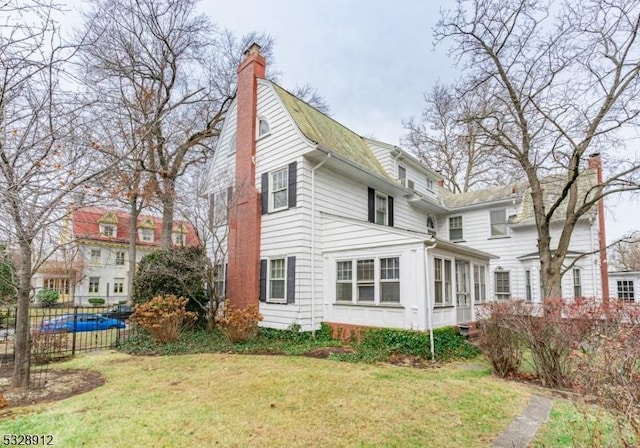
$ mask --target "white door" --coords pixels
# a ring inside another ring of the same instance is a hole
[[[455,260],[455,267],[456,289],[456,300],[457,322],[460,323],[472,321],[472,309],[470,287],[470,265],[469,261],[461,260]]]

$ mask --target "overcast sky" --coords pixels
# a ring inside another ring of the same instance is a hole
[[[416,0],[327,0],[317,1],[287,0],[202,0],[201,8],[215,24],[241,34],[256,30],[268,32],[275,40],[275,66],[282,75],[280,81],[283,87],[291,89],[297,85],[311,84],[328,103],[333,118],[359,134],[397,145],[405,132],[401,122],[421,112],[423,105],[423,93],[428,90],[439,80],[445,84],[458,77],[458,71],[449,57],[447,46],[433,47],[432,30],[440,15],[440,10],[454,6],[453,0],[422,1]],[[612,200],[608,200],[607,233],[610,241],[629,231],[640,229],[640,206],[638,202]]]

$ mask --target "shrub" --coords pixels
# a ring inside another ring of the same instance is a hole
[[[57,359],[63,358],[67,356],[68,346],[68,334],[66,331],[56,332],[50,332],[34,331],[31,336],[31,357],[34,362],[38,364],[43,364],[51,362]]]
[[[36,299],[41,306],[46,307],[50,307],[54,306],[59,299],[59,292],[55,290],[44,288],[46,289],[40,289],[36,294]]]
[[[96,306],[105,304],[105,299],[103,298],[89,298],[88,301],[91,304]]]
[[[391,355],[396,354],[421,357],[427,359],[431,359],[430,337],[428,332],[398,329],[382,328],[373,328],[361,331],[361,340],[355,347],[357,359],[371,362],[387,360]],[[452,327],[433,329],[435,358],[439,361],[446,361],[454,359],[461,359],[474,357],[478,355],[478,349],[470,344]]]
[[[186,311],[187,298],[181,297],[177,297],[173,295],[162,295],[154,298],[147,302],[137,305],[129,320],[149,332],[152,338],[159,342],[165,343],[177,340],[186,326],[194,322],[198,318],[195,312]]]
[[[187,310],[196,312],[201,315],[205,314],[207,301],[205,289],[209,261],[203,249],[199,248],[173,248],[166,250],[158,250],[143,257],[140,262],[134,279],[132,295],[132,303],[137,304],[144,303],[159,295],[171,295],[188,298]]]
[[[246,341],[253,338],[257,335],[258,328],[258,324],[263,318],[260,313],[257,305],[250,305],[244,308],[236,308],[226,301],[215,320],[221,331],[229,341],[233,343],[242,341]]]
[[[520,367],[522,361],[523,347],[522,337],[517,332],[513,321],[514,317],[523,313],[523,301],[506,301],[489,303],[480,310],[477,324],[479,332],[479,344],[483,352],[491,362],[494,374],[504,378],[516,374]]]

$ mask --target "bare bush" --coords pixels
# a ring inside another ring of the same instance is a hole
[[[185,310],[188,299],[171,295],[162,295],[156,297],[149,301],[136,306],[134,312],[130,317],[130,321],[137,324],[150,333],[153,339],[159,342],[165,343],[177,340],[185,328],[190,324],[196,321],[197,317],[196,313]]]
[[[216,319],[216,321],[220,329],[230,342],[234,343],[248,340],[256,336],[258,328],[258,324],[263,318],[256,305],[250,305],[245,308],[237,308],[228,303],[225,303]]]

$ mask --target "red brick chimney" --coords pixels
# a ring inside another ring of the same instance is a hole
[[[254,42],[244,54],[245,58],[237,69],[238,79],[236,102],[237,106],[237,121],[235,182],[233,202],[234,206],[229,217],[229,229],[227,279],[227,298],[234,307],[243,308],[251,304],[259,305],[260,259],[260,231],[261,227],[260,192],[256,189],[255,178],[256,127],[257,115],[257,79],[265,77],[265,59],[260,53],[260,46]]]
[[[604,200],[602,197],[598,202],[597,209],[599,233],[599,253],[602,293],[602,297],[605,302],[608,302],[609,298],[608,264],[607,259],[607,250],[605,224]],[[589,156],[588,165],[589,169],[593,169],[596,170],[597,182],[598,186],[602,185],[603,181],[601,157],[599,153],[594,153]]]

